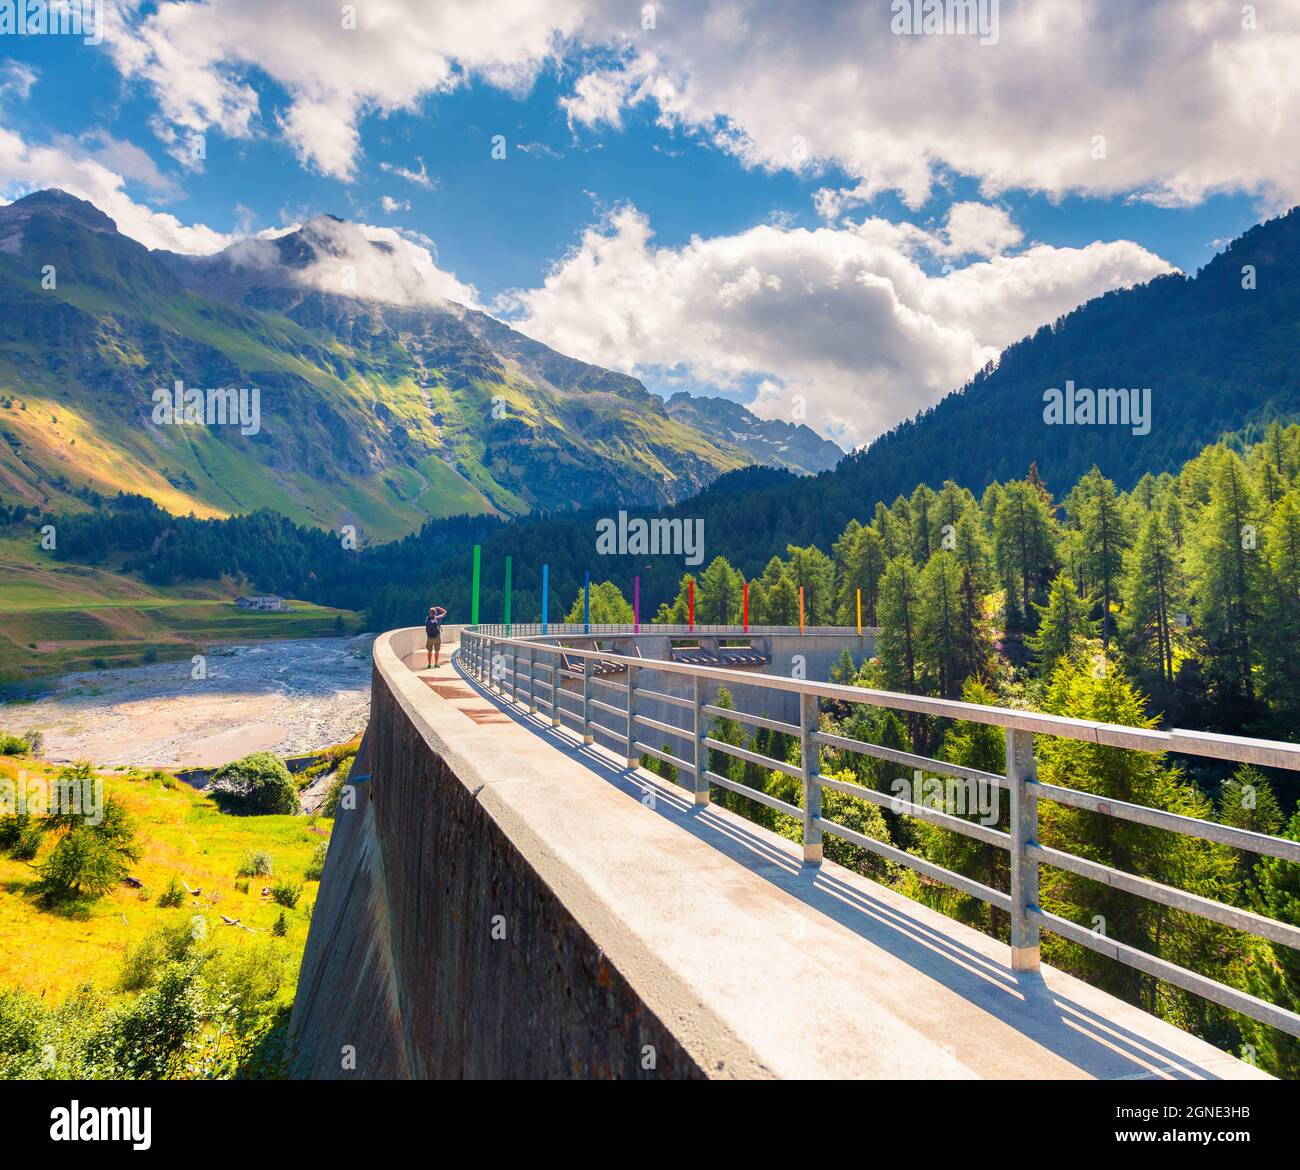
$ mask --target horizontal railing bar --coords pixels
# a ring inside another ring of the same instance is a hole
[[[853,783],[819,775],[815,779],[819,785],[875,804],[900,814],[914,817],[994,846],[1008,850],[1012,847],[1010,834],[979,823],[966,820],[962,818]]]
[[[688,773],[693,773],[693,765],[668,752],[653,747],[640,741],[634,741],[634,749],[649,755]]]
[[[1060,936],[1174,985],[1295,1036],[1300,1036],[1300,1016],[1243,992],[1149,954],[1129,945],[1095,935],[1093,931],[1056,915],[1031,907],[1028,913],[1045,928]]]
[[[588,731],[601,734],[617,741],[620,746],[620,755],[626,750],[626,737],[625,733],[612,730],[598,723],[593,722],[588,724]]]
[[[969,779],[1005,789],[1009,786],[1004,776],[979,770],[868,742],[818,731],[811,735],[813,742],[823,745],[866,755],[902,765],[963,779]]]
[[[722,776],[712,771],[706,770],[706,777],[712,783],[762,804],[768,807],[796,818],[802,817],[802,811],[799,807],[771,796],[764,791],[756,789]]]
[[[1012,906],[1010,897],[1002,892],[918,857],[894,846],[881,842],[824,818],[816,820],[822,831],[831,834],[885,858],[908,867],[919,873],[1010,913]]]
[[[747,713],[710,704],[704,704],[701,709],[706,713],[717,718],[734,719],[741,722],[779,732],[797,737],[801,733],[798,726],[770,718],[752,715]]]
[[[1036,784],[1039,796],[1059,803],[1113,817],[1175,832],[1290,861],[1300,861],[1300,842],[1257,833],[1212,821],[1186,816],[1042,782]]]
[[[597,675],[592,675],[591,680],[593,684],[605,687],[625,694],[627,690],[626,684],[613,682]]]
[[[626,719],[627,711],[593,698],[588,701],[592,707]]]
[[[638,713],[634,714],[635,722],[673,736],[681,738],[693,736],[693,732],[689,729],[682,728]]]
[[[535,685],[545,688],[550,691],[555,689],[552,684],[539,678],[535,680]]]
[[[1231,906],[1064,852],[1030,843],[1027,847],[1027,855],[1044,863],[1100,883],[1234,928],[1300,950],[1300,928]]]
[[[581,705],[583,700],[582,693],[567,691],[560,687],[556,692],[556,697],[560,699],[565,699],[573,701]]]
[[[1300,744],[1175,729],[1168,731],[1111,724],[1035,712],[830,683],[714,667],[565,647],[570,656],[600,659],[615,663],[710,679],[735,686],[753,686],[1031,732],[1103,745],[1155,753],[1167,751],[1300,771]],[[495,645],[516,645],[523,648],[545,645],[536,639],[492,637]],[[825,632],[844,634],[846,630],[832,627]],[[632,638],[638,636],[628,632],[618,636]],[[461,635],[480,636],[475,630]]]
[[[797,779],[802,779],[802,773],[799,767],[763,755],[737,746],[724,743],[707,736],[702,742],[707,746],[759,766],[782,772]]]
[[[693,700],[637,686],[637,692],[638,698],[646,698],[664,702],[684,708],[694,708]]]

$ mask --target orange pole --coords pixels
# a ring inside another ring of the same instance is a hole
[[[862,620],[861,597],[861,590],[859,587],[856,592],[857,598],[857,632],[858,636],[862,636]]]
[[[799,592],[800,620],[800,633],[804,634],[805,624],[804,587],[800,585]]]

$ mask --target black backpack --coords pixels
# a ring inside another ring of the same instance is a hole
[[[426,636],[431,637],[440,637],[441,626],[440,622],[434,618],[427,618],[425,627],[426,631]]]

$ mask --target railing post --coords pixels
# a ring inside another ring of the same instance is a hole
[[[710,787],[707,775],[707,749],[704,744],[706,736],[706,717],[703,710],[707,695],[707,681],[696,675],[692,676],[694,719],[693,729],[694,741],[694,803],[699,806],[707,806],[710,802]]]
[[[820,770],[820,751],[810,737],[818,730],[818,701],[815,695],[800,695],[800,748],[803,794],[803,839],[804,859],[805,863],[820,864],[823,858],[822,832],[820,827],[821,807],[821,788],[817,781]]]
[[[639,764],[639,758],[635,752],[636,732],[635,712],[636,708],[636,684],[639,667],[629,667],[627,685],[627,726],[626,749],[626,764],[629,769],[635,769]]]
[[[1010,937],[1013,971],[1037,971],[1040,964],[1040,926],[1030,913],[1038,909],[1039,893],[1039,867],[1037,861],[1027,856],[1027,847],[1038,843],[1038,807],[1036,766],[1034,758],[1032,732],[1008,728],[1006,735],[1006,772],[1010,789],[1010,895],[1012,903]]]
[[[593,664],[594,660],[583,658],[582,720],[582,735],[584,744],[589,745],[593,743],[594,737],[591,731],[591,714],[590,707],[592,690],[591,688]]]
[[[562,673],[561,668],[562,658],[558,651],[552,653],[550,681],[551,685],[551,721],[552,727],[557,728],[561,726],[561,719],[560,715],[561,707],[559,700],[562,683]]]
[[[512,646],[511,649],[511,699],[513,705],[518,702],[518,655],[517,648]]]
[[[535,653],[531,645],[528,650],[528,681],[529,703],[529,714],[537,714],[536,693]]]

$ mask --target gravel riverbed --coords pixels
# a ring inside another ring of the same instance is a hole
[[[354,638],[283,641],[215,647],[206,655],[206,677],[196,678],[190,660],[72,674],[60,679],[53,691],[33,701],[0,703],[0,729],[17,733],[40,729],[45,735],[44,758],[54,761],[87,759],[100,766],[213,767],[260,749],[283,755],[299,754],[347,740],[364,730],[369,708],[371,634]]]

